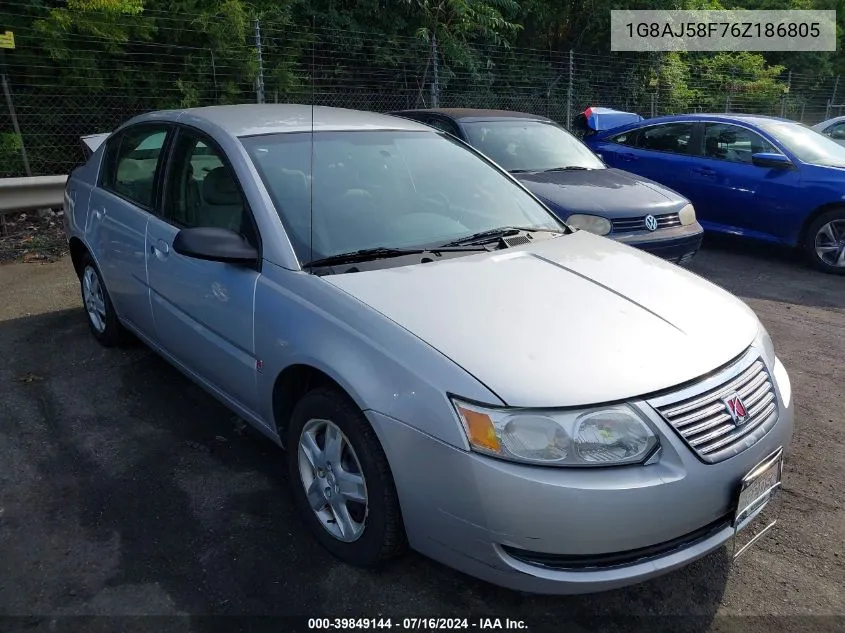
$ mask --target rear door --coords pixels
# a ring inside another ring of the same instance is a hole
[[[148,335],[153,333],[146,265],[145,246],[147,224],[152,215],[161,174],[162,157],[172,129],[165,124],[137,124],[124,130],[110,139],[106,147],[97,187],[91,193],[88,218],[87,239],[104,280],[113,304],[122,321]]]
[[[752,232],[761,237],[781,232],[777,225],[782,214],[791,212],[786,204],[795,197],[789,195],[799,183],[799,171],[754,166],[751,158],[754,153],[765,152],[781,153],[774,145],[750,128],[730,123],[708,122],[704,125],[702,152],[690,174],[690,197],[696,208],[699,219],[715,229],[738,233]]]
[[[658,124],[619,134],[609,139],[617,145],[611,154],[599,149],[603,157],[611,159],[609,164],[613,166],[645,177],[665,185],[689,198],[689,175],[695,161],[700,137],[700,125],[691,121],[681,121]]]
[[[157,338],[162,347],[186,368],[249,411],[256,412],[256,363],[253,335],[253,316],[255,289],[260,274],[259,265],[249,266],[202,260],[181,255],[173,250],[173,239],[182,228],[201,227],[225,228],[241,234],[258,247],[257,229],[236,176],[224,153],[208,136],[191,128],[180,126],[173,142],[164,180],[161,215],[150,219],[146,242],[152,308]]]

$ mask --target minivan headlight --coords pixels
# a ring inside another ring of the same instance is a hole
[[[655,433],[632,407],[625,405],[619,405],[572,411],[560,411],[485,407],[452,398],[453,404],[473,450],[507,460],[529,464],[564,467],[609,466],[641,463],[649,457],[659,442]]]
[[[573,214],[566,219],[566,223],[575,228],[581,229],[599,235],[607,235],[612,230],[612,225],[610,221],[605,218],[598,216],[583,214]]]
[[[681,225],[684,226],[692,224],[696,222],[696,217],[695,210],[692,204],[687,204],[679,211],[679,217]]]

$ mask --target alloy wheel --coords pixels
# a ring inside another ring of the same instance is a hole
[[[106,326],[106,308],[104,295],[102,286],[97,273],[92,266],[86,266],[83,275],[83,298],[85,307],[93,327],[99,333],[104,333]]]
[[[824,263],[830,266],[845,268],[845,219],[833,220],[821,226],[816,234],[815,239],[814,246],[817,257]]]
[[[337,425],[326,419],[311,419],[305,425],[300,435],[298,450],[298,469],[309,505],[323,527],[328,533],[339,541],[348,542],[356,541],[364,532],[368,510],[366,482],[357,456],[349,440]]]

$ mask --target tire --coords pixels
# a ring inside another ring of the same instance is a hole
[[[99,270],[90,255],[86,253],[82,259],[80,267],[80,289],[90,331],[96,340],[105,347],[113,347],[125,342],[127,332],[120,323]]]
[[[808,226],[803,246],[805,254],[810,264],[821,271],[833,274],[845,275],[845,212],[845,208],[839,207],[821,214]]]
[[[371,426],[356,405],[344,394],[331,387],[321,387],[307,393],[297,404],[292,415],[288,431],[288,465],[294,501],[305,522],[318,542],[341,561],[361,567],[375,567],[397,556],[405,548],[405,537],[400,508],[392,475],[383,450]],[[340,454],[327,446],[329,435],[341,444]],[[353,485],[361,475],[363,485]],[[322,510],[312,509],[312,501],[314,506],[324,505]],[[303,446],[311,446],[310,439],[315,443],[307,452]],[[347,521],[336,520],[345,513]],[[365,497],[365,503],[351,498]],[[321,452],[321,456],[314,452],[314,448]],[[333,454],[336,460],[330,466]],[[305,491],[311,487],[311,496]]]

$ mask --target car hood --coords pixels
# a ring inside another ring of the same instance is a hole
[[[408,330],[465,369],[509,405],[529,407],[577,406],[619,400],[656,392],[702,376],[731,361],[750,346],[758,333],[758,318],[743,302],[711,283],[683,269],[637,249],[581,231],[525,246],[429,263],[322,277]]]
[[[640,217],[644,215],[678,212],[688,201],[673,190],[648,179],[617,169],[602,169],[514,174],[530,191],[557,209],[568,213],[582,213],[595,214],[610,218]]]

